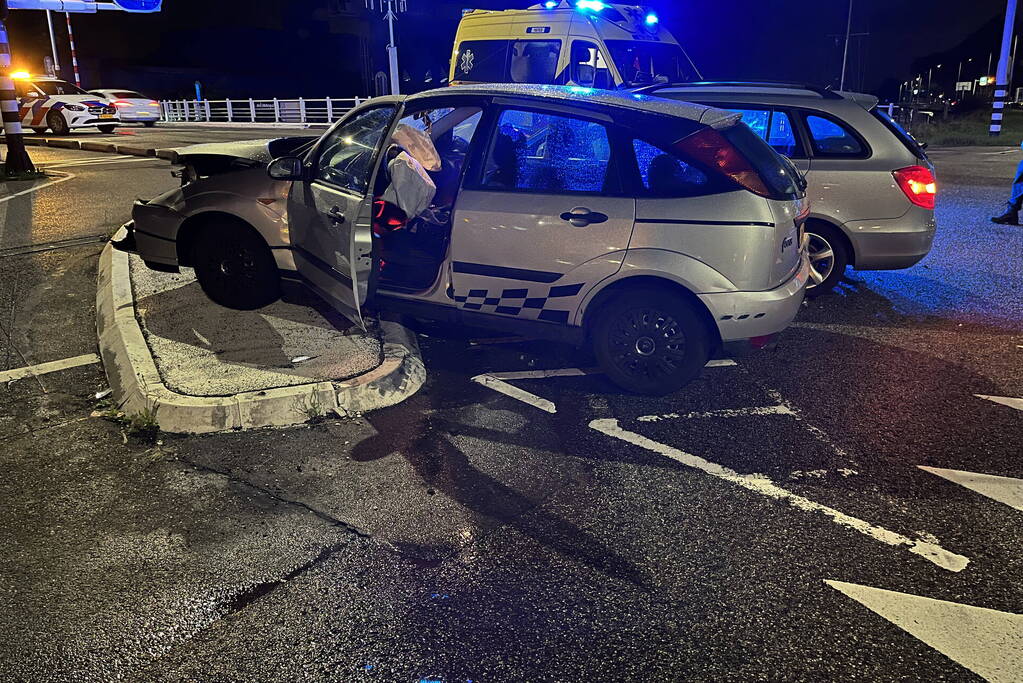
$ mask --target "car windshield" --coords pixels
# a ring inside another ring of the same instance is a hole
[[[680,46],[673,44],[642,42],[622,40],[610,40],[606,42],[612,58],[626,84],[633,85],[647,84],[660,81],[675,82],[697,80],[696,75],[688,59]]]
[[[87,95],[88,93],[82,89],[70,83],[63,81],[54,80],[52,81],[37,81],[33,82],[34,87],[47,95]]]

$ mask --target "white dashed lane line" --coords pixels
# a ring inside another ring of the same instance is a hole
[[[991,499],[1009,506],[1023,512],[1023,480],[1014,478],[978,473],[922,466],[918,468],[962,486]]]
[[[990,401],[1013,408],[1017,410],[1023,411],[1023,398],[1006,397],[975,394],[976,397]]]
[[[621,428],[616,419],[596,419],[589,424],[592,429],[625,442],[664,456],[682,464],[769,498],[783,501],[800,510],[821,513],[840,526],[851,529],[888,545],[906,547],[912,553],[920,556],[942,568],[954,572],[962,571],[970,562],[969,558],[946,550],[936,543],[912,539],[882,527],[870,523],[793,493],[779,486],[762,474],[742,474],[718,464],[676,448],[659,443],[639,434]]]
[[[826,584],[867,608],[957,663],[983,678],[994,683],[1017,683],[1023,679],[1023,615],[1017,614],[838,581],[826,580]]]

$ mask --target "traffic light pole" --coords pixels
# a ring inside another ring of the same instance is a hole
[[[25,146],[19,106],[13,81],[10,76],[11,55],[7,31],[5,23],[8,15],[7,0],[0,0],[0,107],[7,150],[7,156],[4,167],[4,175],[8,178],[34,174],[35,169]]]
[[[1000,55],[998,63],[991,121],[989,129],[989,136],[1000,136],[1001,126],[1005,102],[1008,92],[1009,55],[1015,23],[1016,0],[1007,0],[1007,4]]]

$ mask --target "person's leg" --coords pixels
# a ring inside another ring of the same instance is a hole
[[[1023,161],[1021,161],[1017,167],[1009,199],[1006,206],[1006,210],[1000,215],[992,218],[992,222],[1003,224],[1019,224],[1019,211],[1023,205]]]

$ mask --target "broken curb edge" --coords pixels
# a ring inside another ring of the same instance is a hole
[[[294,386],[241,393],[223,397],[195,397],[174,392],[164,384],[135,315],[133,294],[130,281],[128,254],[114,250],[108,243],[100,255],[96,304],[99,351],[115,402],[125,414],[136,414],[148,409],[154,411],[161,430],[165,432],[199,434],[229,430],[299,425],[308,421],[310,413],[348,415],[394,405],[412,396],[425,382],[426,372],[415,335],[396,318],[382,318],[380,325],[383,359],[378,367],[360,376],[343,381],[321,381]]]

